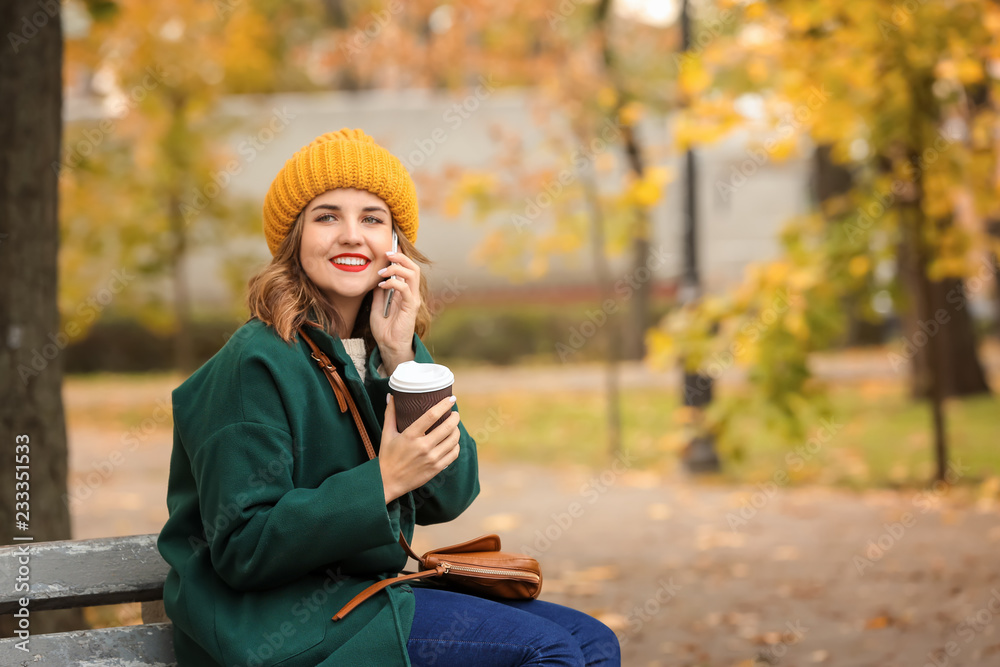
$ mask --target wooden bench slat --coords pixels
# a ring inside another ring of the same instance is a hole
[[[30,555],[30,588],[28,593],[14,591],[21,552],[17,545],[0,547],[0,615],[17,611],[19,597],[29,597],[29,610],[36,611],[162,599],[163,583],[170,568],[156,550],[156,534],[74,541],[27,543]]]
[[[15,648],[18,638],[0,639],[0,665],[12,667],[37,667],[41,665],[101,667],[169,667],[177,665],[173,647],[172,624],[160,623],[60,633],[31,635],[28,653]]]

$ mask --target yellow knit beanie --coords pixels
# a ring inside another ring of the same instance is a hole
[[[415,184],[401,161],[379,145],[361,130],[344,128],[338,131],[323,134],[294,154],[276,176],[265,197],[263,208],[263,228],[270,251],[274,256],[298,216],[309,202],[322,193],[338,188],[355,188],[368,191],[385,201],[397,226],[411,243],[415,242],[419,223],[417,198]]]

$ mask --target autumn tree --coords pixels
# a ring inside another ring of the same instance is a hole
[[[429,87],[462,95],[487,87],[488,94],[505,87],[529,91],[533,122],[543,138],[539,146],[523,142],[524,127],[490,127],[496,148],[494,159],[480,170],[450,167],[438,175],[421,174],[423,199],[455,216],[470,210],[487,232],[476,254],[485,264],[516,282],[539,279],[567,259],[586,253],[594,273],[600,324],[594,347],[604,344],[607,368],[609,448],[620,447],[617,387],[617,359],[642,357],[653,288],[649,264],[661,269],[666,261],[651,232],[650,213],[668,179],[663,152],[644,146],[638,121],[646,114],[655,117],[670,105],[670,55],[677,44],[677,29],[644,25],[613,12],[613,3],[485,3],[478,0],[464,0],[444,5],[435,2],[375,3],[347,15],[347,26],[332,32],[325,61],[331,83],[346,70],[360,87]],[[644,276],[625,292],[613,290],[620,277],[611,268],[625,264],[625,276]],[[563,341],[554,350],[561,360],[571,360],[579,349]],[[613,313],[600,306],[614,303]]]
[[[71,538],[69,509],[61,499],[67,480],[66,434],[61,389],[65,333],[61,330],[57,306],[58,194],[56,174],[48,167],[60,154],[62,95],[62,25],[59,5],[16,0],[0,7],[0,31],[7,41],[0,59],[0,98],[7,101],[0,112],[0,135],[4,148],[0,169],[0,326],[6,343],[0,347],[0,365],[4,370],[2,390],[3,475],[0,484],[0,517],[6,530],[1,541],[25,545],[30,542],[11,542],[11,537],[45,541]],[[55,632],[80,627],[82,616],[79,610],[31,614],[31,633]],[[10,615],[0,619],[0,636],[12,636],[15,626]]]
[[[771,307],[774,321],[740,347],[745,360],[755,364],[751,377],[767,381],[760,385],[794,424],[806,413],[799,398],[816,392],[804,355],[839,335],[844,324],[836,304],[850,291],[869,284],[892,293],[908,327],[888,357],[896,368],[912,363],[920,394],[932,396],[938,477],[943,479],[945,458],[942,397],[988,391],[976,353],[963,278],[984,286],[979,258],[990,246],[981,221],[996,209],[994,129],[997,122],[992,107],[967,103],[977,88],[993,88],[983,64],[993,59],[1000,16],[992,3],[964,0],[943,4],[930,3],[833,5],[811,0],[746,5],[741,33],[698,58],[705,89],[721,92],[691,109],[692,123],[712,124],[721,97],[736,109],[738,97],[752,92],[762,101],[763,115],[757,127],[809,138],[815,145],[828,146],[833,162],[852,166],[855,183],[850,192],[824,199],[825,225],[815,216],[796,222],[785,235],[786,257],[769,267],[753,272],[737,294],[749,297],[745,289],[775,284],[774,276],[785,276],[788,308]],[[767,306],[752,296],[693,318],[694,329],[676,320],[668,324],[658,352],[677,346],[705,350],[699,335],[728,315],[739,323],[729,341],[739,343],[740,323],[760,316]],[[756,148],[766,161],[776,159],[778,143],[771,137]],[[762,366],[765,360],[781,369],[778,377]],[[882,266],[895,267],[886,283]],[[719,188],[739,187],[722,181]]]
[[[280,76],[282,83],[303,79],[280,52],[288,46],[276,34],[270,19],[281,20],[283,10],[270,7],[271,17],[258,8],[261,3],[187,0],[166,4],[121,0],[106,21],[93,22],[86,34],[68,42],[69,81],[84,81],[103,111],[96,119],[79,121],[67,129],[66,151],[52,166],[59,171],[67,204],[61,222],[68,246],[61,259],[65,271],[76,279],[61,294],[64,313],[84,331],[97,319],[93,311],[80,311],[76,306],[117,271],[127,282],[104,307],[128,313],[154,328],[175,333],[175,367],[190,371],[195,363],[191,339],[192,302],[186,263],[193,246],[215,244],[221,264],[232,246],[225,242],[249,233],[260,217],[225,192],[232,180],[291,120],[278,109],[268,109],[243,127],[219,112],[225,94],[274,90]],[[235,149],[227,149],[223,137],[241,132],[246,136]]]

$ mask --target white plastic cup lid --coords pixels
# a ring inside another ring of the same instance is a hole
[[[446,366],[430,363],[421,363],[414,361],[406,361],[398,365],[389,380],[389,387],[395,391],[407,393],[425,393],[444,389],[454,384],[454,375]]]

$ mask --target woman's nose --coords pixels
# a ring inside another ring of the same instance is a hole
[[[358,244],[362,241],[361,227],[360,223],[352,221],[346,221],[339,226],[339,231],[338,240],[344,244]]]

